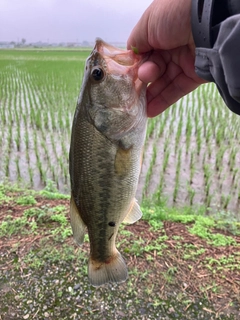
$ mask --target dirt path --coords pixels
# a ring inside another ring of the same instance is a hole
[[[51,219],[57,207],[62,215],[67,215],[69,208],[69,200],[51,200],[35,196],[36,201],[35,205],[18,205],[12,201],[0,201],[0,227],[5,220],[7,215],[11,215],[11,221],[25,217],[25,222],[18,220],[20,225],[14,224],[16,229],[11,236],[4,235],[0,236],[0,271],[1,275],[0,286],[0,320],[19,319],[84,319],[122,319],[240,319],[240,237],[231,235],[235,240],[235,245],[213,247],[204,240],[190,233],[188,229],[189,225],[165,221],[162,228],[154,231],[147,222],[143,220],[131,226],[124,226],[121,230],[117,240],[120,250],[123,254],[127,263],[129,271],[129,278],[126,283],[118,286],[107,286],[96,289],[90,286],[87,279],[87,259],[90,245],[86,242],[80,249],[73,242],[71,234],[64,234],[63,230],[67,231],[69,220],[62,228],[60,223]],[[231,234],[218,230],[211,230],[227,236]],[[30,209],[34,209],[39,211],[26,211]],[[38,217],[32,213],[38,212]]]

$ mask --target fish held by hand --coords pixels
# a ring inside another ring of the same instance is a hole
[[[146,108],[146,85],[138,79],[138,69],[144,59],[143,55],[136,54],[131,50],[124,50],[116,48],[106,43],[102,39],[97,39],[93,50],[86,62],[83,81],[73,121],[72,129],[69,164],[71,183],[71,195],[70,216],[73,235],[78,244],[82,244],[86,230],[88,231],[90,243],[90,256],[88,266],[88,275],[90,283],[96,287],[106,283],[121,283],[127,279],[128,274],[126,265],[121,255],[116,248],[115,241],[119,227],[122,222],[133,223],[141,218],[142,214],[139,206],[136,201],[135,196],[141,167],[143,148],[146,132],[147,119]]]

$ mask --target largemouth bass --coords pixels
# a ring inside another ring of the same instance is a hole
[[[144,57],[136,54],[131,50],[121,50],[110,45],[97,38],[95,47],[86,62],[84,77],[73,121],[70,152],[71,201],[70,210],[70,216],[73,235],[77,243],[82,244],[86,230],[88,231],[90,243],[90,256],[88,266],[88,275],[91,285],[98,286],[110,282],[120,283],[126,280],[128,275],[126,264],[115,246],[115,241],[119,227],[122,222],[133,223],[141,218],[142,214],[139,206],[136,201],[135,197],[141,166],[143,148],[145,137],[147,120],[146,109],[146,85],[141,82],[137,76],[138,69]]]

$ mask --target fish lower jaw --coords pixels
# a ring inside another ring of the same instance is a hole
[[[88,267],[88,274],[89,282],[94,286],[100,286],[109,283],[121,283],[127,280],[128,274],[127,267],[123,258],[119,252],[117,250],[116,254],[106,261],[102,262],[93,260],[90,256]]]

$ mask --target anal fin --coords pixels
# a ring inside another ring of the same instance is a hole
[[[84,236],[86,231],[86,226],[81,217],[74,200],[73,196],[71,196],[70,205],[70,217],[71,225],[73,233],[74,240],[80,245],[82,244],[84,240]]]
[[[142,212],[139,205],[138,204],[136,198],[135,200],[134,198],[133,203],[129,211],[123,221],[123,222],[131,224],[139,220],[142,216]]]

